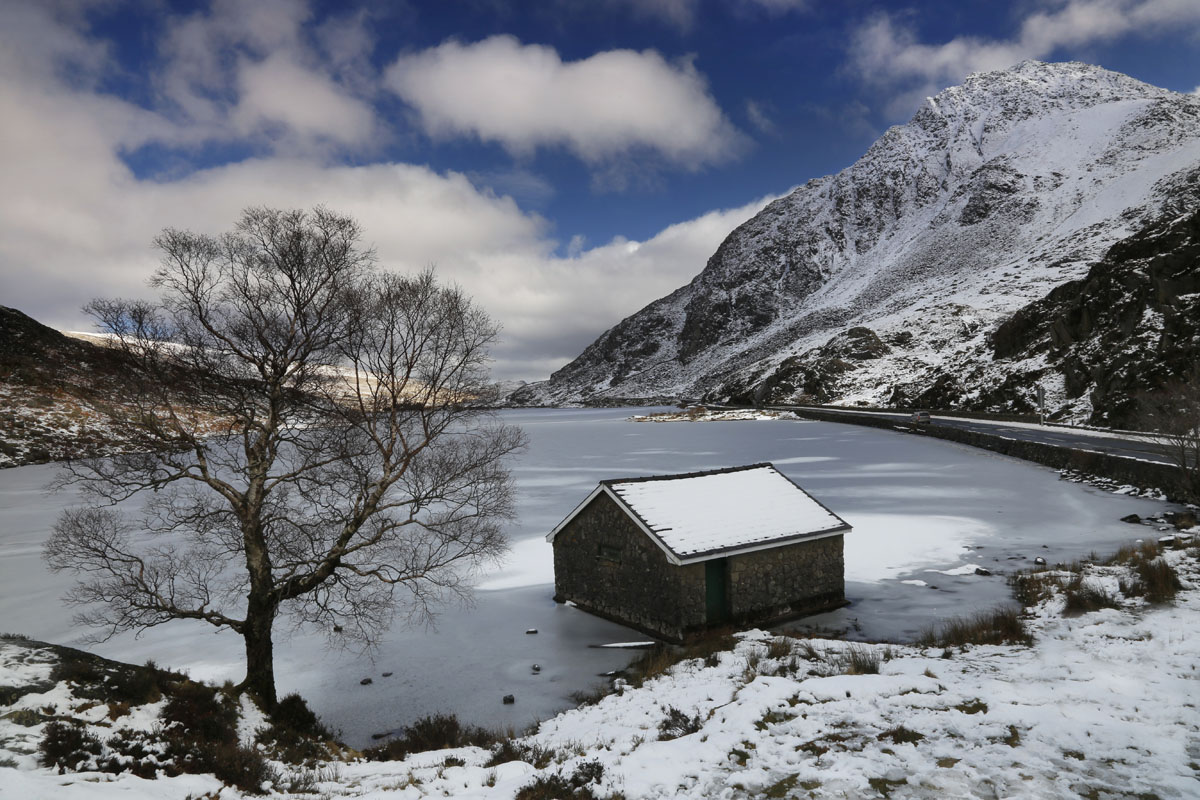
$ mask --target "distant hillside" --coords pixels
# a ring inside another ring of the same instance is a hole
[[[0,467],[39,463],[98,452],[114,445],[95,406],[95,401],[113,381],[119,380],[122,362],[119,352],[64,335],[34,320],[16,309],[0,306]]]
[[[1050,64],[1030,61],[1009,69],[975,75],[927,100],[908,123],[888,130],[856,163],[836,175],[810,181],[734,230],[692,282],[614,326],[547,381],[516,392],[516,402],[600,404],[657,397],[914,405],[1020,411],[1034,408],[1037,381],[1045,387],[1050,410],[1059,418],[1103,422],[1126,418],[1104,376],[1071,372],[1082,361],[1034,361],[1049,351],[994,349],[993,338],[1007,321],[1060,286],[1084,279],[1118,242],[1146,237],[1200,205],[1200,97],[1157,88],[1117,73],[1081,63]],[[1142,361],[1180,342],[1178,327],[1169,341],[1142,348]],[[1095,347],[1116,346],[1115,338],[1095,337]],[[1088,355],[1093,366],[1117,351]],[[1119,260],[1138,248],[1110,251]],[[1194,259],[1182,272],[1196,274]],[[1184,328],[1198,323],[1175,317]]]

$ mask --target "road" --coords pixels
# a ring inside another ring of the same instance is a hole
[[[1167,464],[1175,463],[1164,451],[1163,447],[1145,437],[1129,434],[1026,423],[1019,423],[934,415],[931,424],[936,426],[953,427],[981,433],[1087,451],[1101,452],[1123,457],[1133,458]],[[799,406],[782,406],[770,406],[775,409],[798,411],[811,410],[875,418],[882,417],[893,418],[898,422],[909,422],[910,414],[895,412],[868,412],[824,407],[809,409]]]

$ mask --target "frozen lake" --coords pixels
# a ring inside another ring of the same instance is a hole
[[[1163,504],[1060,481],[1052,470],[961,445],[872,428],[801,421],[754,421],[656,424],[628,422],[632,410],[529,410],[505,412],[506,419],[526,428],[530,449],[514,465],[520,518],[509,531],[513,547],[508,564],[481,579],[475,607],[446,609],[433,630],[396,627],[373,659],[323,649],[321,636],[277,627],[276,669],[281,693],[297,691],[353,746],[369,745],[372,734],[390,731],[425,714],[448,710],[477,725],[519,728],[571,705],[569,694],[597,683],[598,674],[625,665],[630,652],[595,648],[600,644],[646,639],[642,634],[552,602],[552,556],[543,536],[603,479],[682,472],[769,461],[855,527],[846,538],[846,608],[792,625],[845,631],[848,636],[899,640],[913,637],[938,618],[990,608],[1009,598],[1003,572],[1026,567],[1039,555],[1052,563],[1109,551],[1148,531],[1118,521],[1123,515],[1163,510]],[[78,646],[82,634],[58,600],[73,578],[47,572],[39,554],[58,511],[74,501],[70,494],[44,495],[41,489],[55,473],[52,465],[0,471],[0,631],[22,632],[36,639]],[[89,648],[103,655],[139,664],[149,658],[207,680],[241,680],[241,639],[200,624],[177,622],[151,630],[138,639],[127,635]],[[971,564],[995,571],[992,577],[976,576]],[[504,707],[500,697],[512,693],[518,702]]]

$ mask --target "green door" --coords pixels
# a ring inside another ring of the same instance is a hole
[[[729,618],[728,585],[728,574],[727,559],[721,558],[705,562],[706,588],[706,614],[707,624],[712,625],[721,624],[727,622]]]

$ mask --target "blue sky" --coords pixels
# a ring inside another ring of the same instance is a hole
[[[0,300],[58,328],[87,328],[78,308],[94,295],[140,295],[156,260],[148,242],[163,226],[224,231],[247,204],[308,207],[320,202],[360,218],[386,266],[406,271],[430,264],[472,293],[505,327],[504,341],[495,349],[497,377],[541,378],[567,361],[607,327],[692,278],[725,235],[775,195],[851,164],[888,125],[905,122],[922,98],[979,70],[1002,69],[1025,58],[1086,60],[1180,92],[1200,88],[1200,0],[1042,0],[897,3],[866,0],[455,0],[358,4],[293,0],[158,2],[0,0],[0,287]]]

